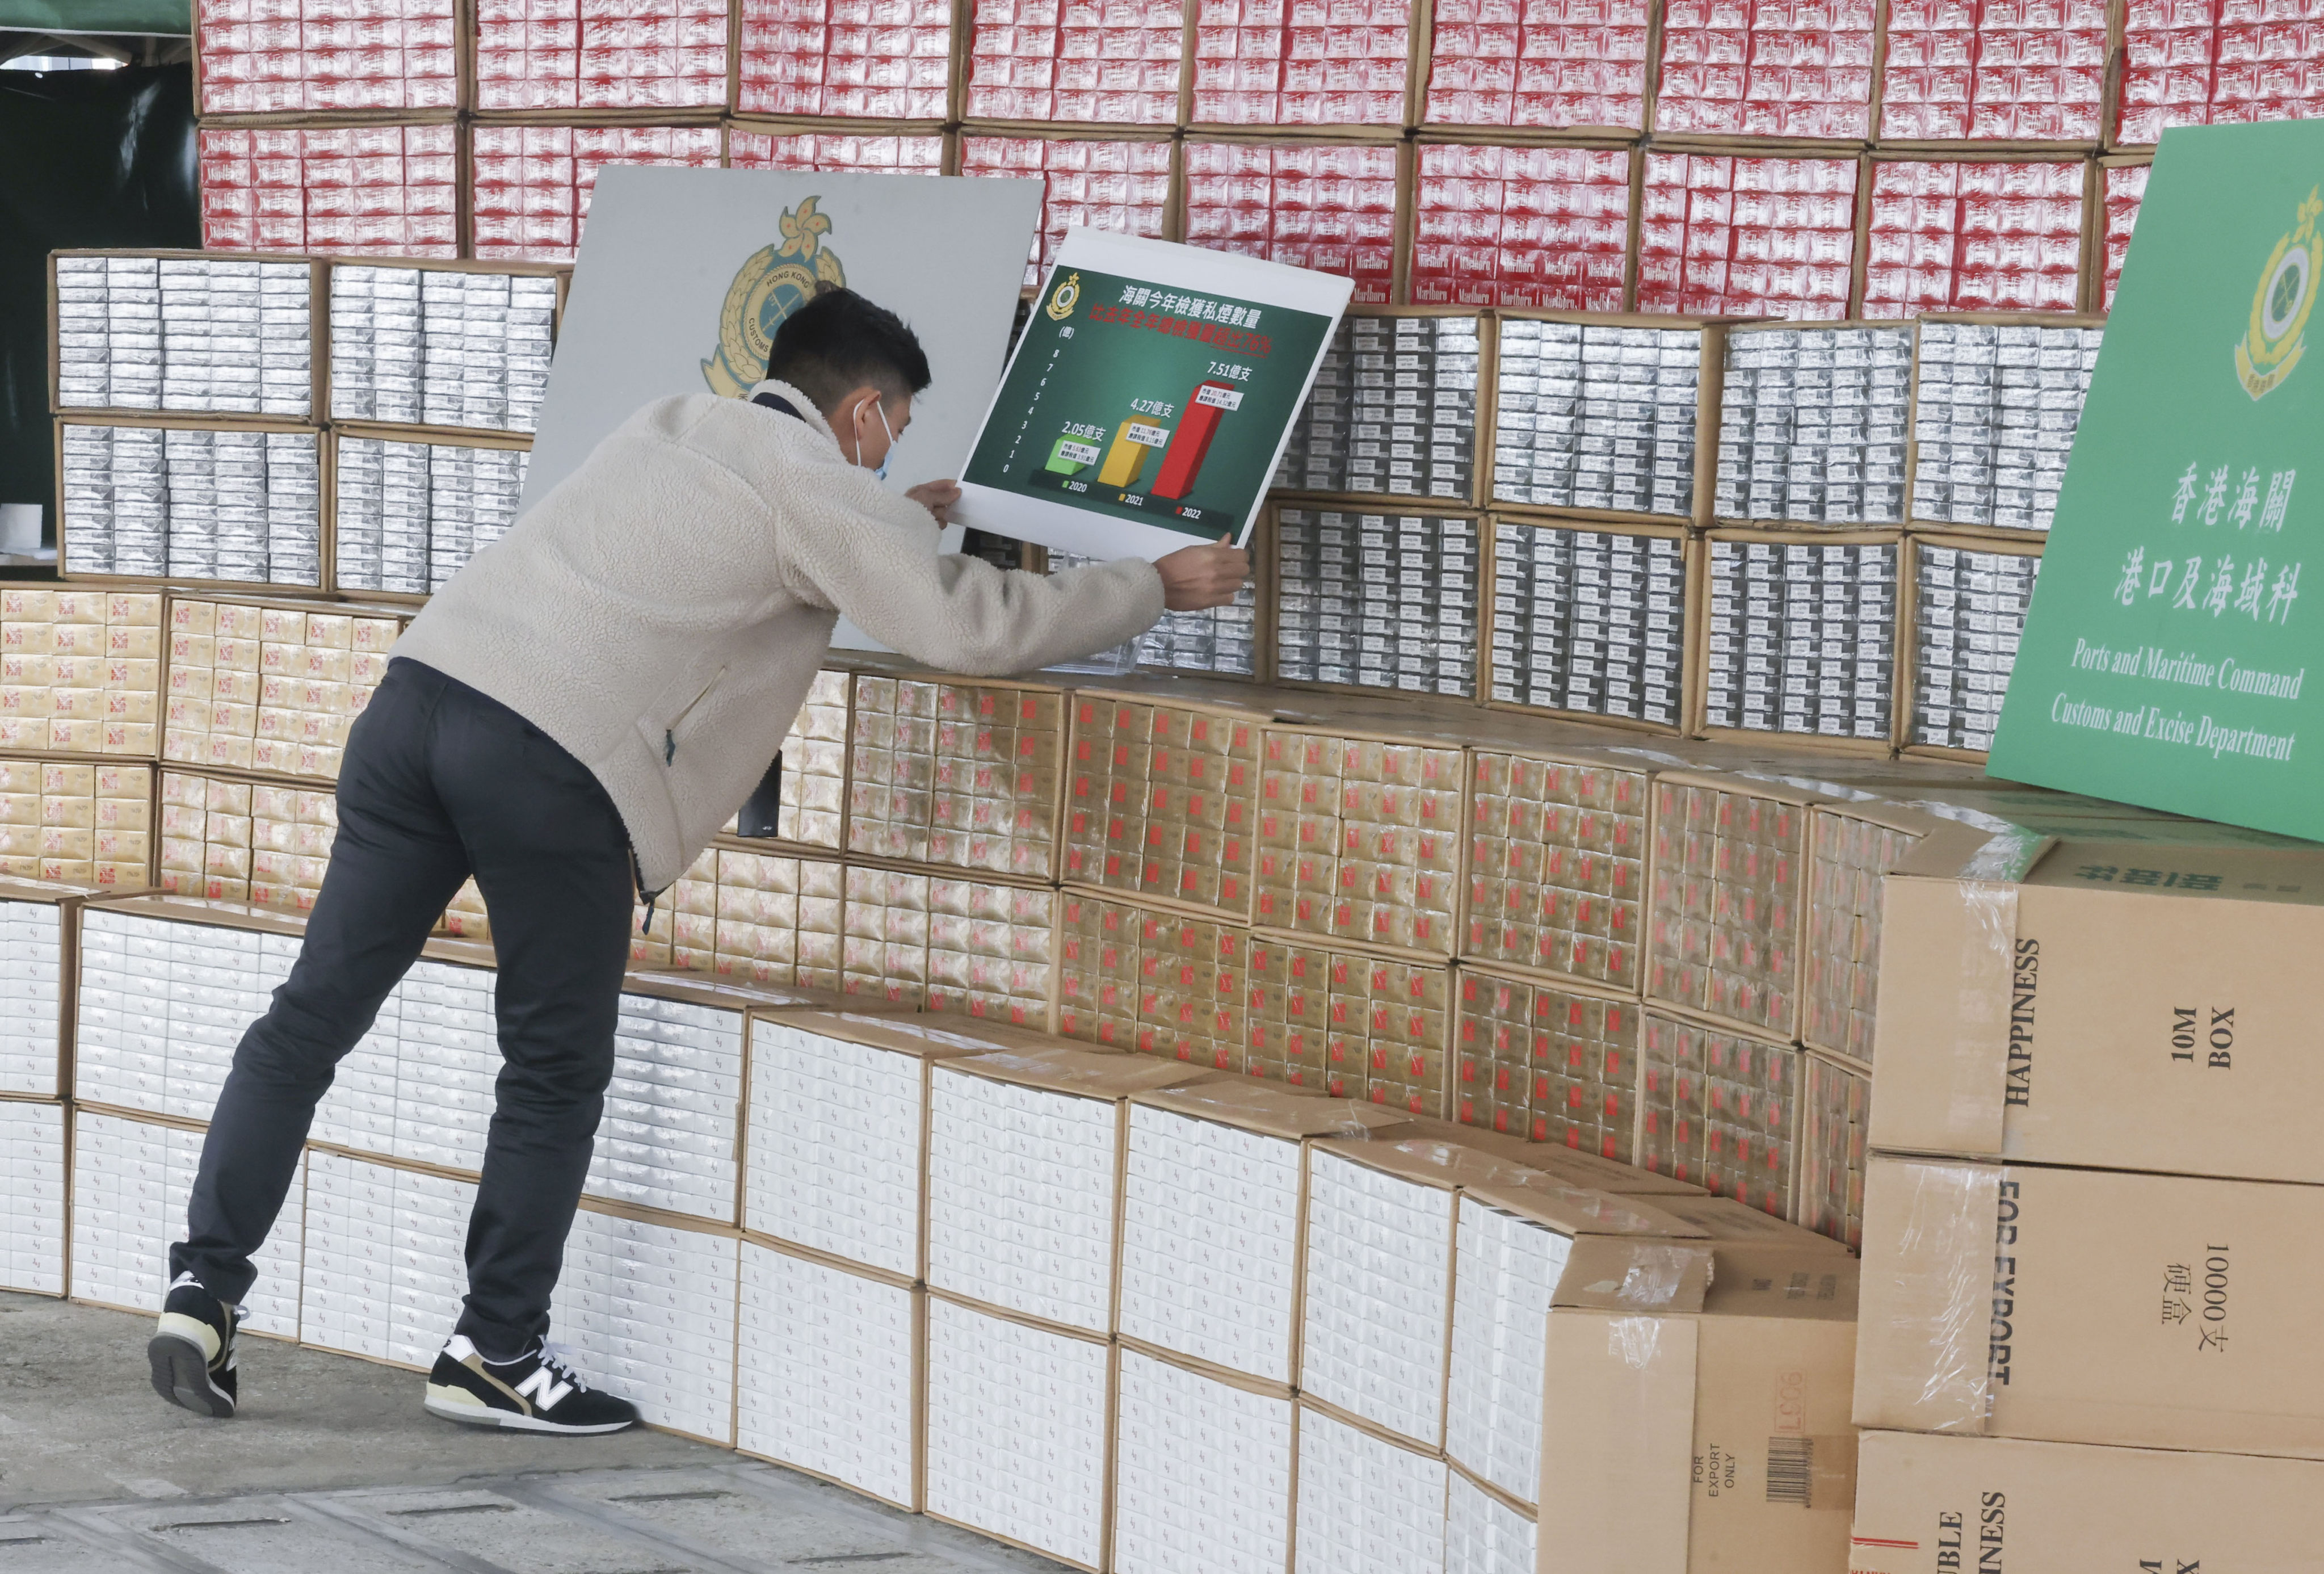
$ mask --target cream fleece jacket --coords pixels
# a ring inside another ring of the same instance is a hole
[[[798,711],[842,613],[875,638],[935,668],[982,676],[1029,671],[1121,643],[1149,627],[1165,610],[1162,583],[1151,563],[1132,560],[1044,576],[1000,570],[977,559],[936,553],[938,529],[928,513],[844,458],[830,427],[798,389],[764,382],[806,416],[706,394],[667,398],[643,407],[430,599],[393,649],[505,703],[575,755],[604,784],[632,837],[642,891],[656,893],[676,881],[759,783]]]

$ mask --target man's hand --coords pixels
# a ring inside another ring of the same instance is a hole
[[[925,483],[908,489],[905,495],[927,509],[941,527],[950,524],[948,510],[961,496],[961,489],[955,480],[938,480]]]
[[[1251,563],[1246,551],[1223,542],[1184,548],[1162,557],[1154,564],[1164,583],[1167,609],[1173,611],[1199,611],[1231,604],[1250,576]]]

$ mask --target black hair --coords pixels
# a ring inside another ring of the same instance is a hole
[[[844,287],[825,286],[815,298],[785,316],[772,338],[768,375],[798,387],[828,417],[845,395],[868,383],[890,399],[922,392],[932,381],[927,359],[915,334],[895,313]]]

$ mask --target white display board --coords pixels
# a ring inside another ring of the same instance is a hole
[[[914,403],[912,425],[893,451],[887,484],[894,491],[954,476],[997,387],[1042,200],[1040,181],[613,166],[598,177],[559,332],[522,498],[528,509],[578,467],[593,448],[644,404],[679,394],[740,394],[761,377],[768,332],[823,279],[842,283],[897,313],[914,329],[929,359],[933,383]],[[843,624],[837,643],[869,644]]]

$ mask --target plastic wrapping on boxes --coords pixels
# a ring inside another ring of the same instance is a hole
[[[456,105],[458,43],[454,0],[299,0],[258,5],[252,0],[199,0],[196,27],[202,115],[451,110]]]
[[[1108,1345],[990,1316],[933,1295],[928,1301],[925,1505],[927,1513],[1091,1570],[1102,1564],[1112,1354]]]
[[[818,172],[853,172],[937,173],[942,162],[943,139],[937,135],[867,134],[858,132],[810,132],[771,134],[729,130],[726,167],[737,169],[761,169]]]
[[[1360,514],[1284,508],[1277,514],[1277,596],[1276,671],[1281,679],[1469,698],[1475,686],[1480,524],[1472,518]]]
[[[56,259],[59,399],[60,408],[127,408],[309,418],[313,378],[309,357],[312,272],[309,263],[189,256],[60,255]]]
[[[316,433],[67,426],[63,429],[64,568],[74,574],[125,574],[312,587],[320,584],[319,440]]]
[[[738,21],[738,110],[746,115],[850,116],[874,119],[944,120],[946,116],[952,45],[952,7],[936,0],[740,0]]]
[[[1343,319],[1320,362],[1306,405],[1291,428],[1275,484],[1290,489],[1346,494],[1377,493],[1465,502],[1472,495],[1479,386],[1480,320],[1465,317],[1364,317]]]
[[[1628,150],[1422,145],[1416,150],[1416,228],[1409,289],[1413,301],[1606,311],[1621,310],[1628,251],[1631,155]]]
[[[1391,286],[1397,195],[1396,151],[1390,147],[1295,144],[1268,145],[1188,141],[1185,145],[1185,237],[1190,243],[1347,275],[1355,280],[1355,301],[1387,302]],[[1207,0],[1211,5],[1253,7],[1273,5],[1274,0]],[[1349,28],[1339,35],[1356,40],[1372,29]],[[1197,23],[1198,53],[1211,30]],[[1395,69],[1404,70],[1400,43]],[[1198,85],[1205,63],[1197,59]]]
[[[1288,1560],[1293,1484],[1295,1405],[1287,1389],[1270,1392],[1232,1384],[1124,1348],[1119,1357],[1111,1568],[1119,1574],[1280,1574]]]
[[[170,605],[161,755],[174,763],[332,780],[337,776],[346,729],[385,672],[388,649],[401,631],[401,619],[359,613],[181,599]]]
[[[1071,696],[1063,861],[1065,880],[1214,909],[1238,919],[1249,912],[1259,784],[1259,736],[1263,715],[1229,714],[1097,692]]]
[[[1912,719],[1905,739],[1912,745],[1982,751],[1990,748],[2040,567],[2040,558],[1934,544],[1915,542]]]
[[[1037,286],[1068,227],[1079,226],[1154,238],[1161,236],[1169,188],[1170,144],[1163,142],[1120,142],[968,135],[962,137],[961,174],[1043,179],[1045,190],[1041,222],[1026,274],[1026,288]],[[1128,123],[1128,117],[1107,115],[1108,123]],[[1173,60],[1178,23],[1171,22]]]
[[[475,11],[475,108],[488,112],[569,108],[588,111],[725,106],[728,67],[728,8],[724,0],[477,0]]]
[[[2077,303],[2081,246],[2084,166],[2083,162],[1876,162],[1873,167],[1863,316],[1878,319],[1944,310],[2068,311]]]
[[[1921,326],[1917,355],[1916,455],[1913,509],[1914,520],[2048,531],[2103,335],[2103,329],[1928,320]]]
[[[1551,527],[1503,518],[1495,521],[1490,692],[1495,700],[1636,720],[1674,729],[1681,724],[1686,629],[1685,542],[1678,537]]]
[[[1433,1449],[1442,1440],[1454,1202],[1452,1190],[1360,1162],[1336,1140],[1310,1149],[1299,1388],[1305,1393]]]
[[[2099,137],[2107,38],[2107,7],[2097,0],[2081,0],[2038,9],[2021,5],[1962,6],[1938,0],[1908,0],[1894,6],[1886,23],[1879,137],[1894,141],[2096,142]]]
[[[920,1292],[746,1241],[742,1243],[737,1352],[737,1449],[841,1483],[907,1509],[916,1508],[916,1441],[919,1403]]]
[[[1445,1446],[1448,1458],[1523,1502],[1537,1495],[1543,1403],[1543,1346],[1551,1299],[1572,1247],[1572,1238],[1465,1196],[1459,1200]]]
[[[1857,525],[1902,523],[1906,515],[1906,482],[1914,347],[1911,333],[1902,329],[1832,326],[1730,333],[1727,340],[1714,514],[1724,520]]]
[[[2153,143],[2171,126],[2237,124],[2314,117],[2324,86],[2318,79],[2319,43],[2304,14],[2258,6],[2216,4],[2216,0],[2140,0],[2126,8],[2117,124],[2113,140],[2126,144]]]
[[[1529,0],[1515,7],[1464,0],[1447,0],[1433,8],[1434,42],[1423,117],[1430,125],[1527,127],[1552,130],[1593,127],[1642,130],[1650,7],[1637,0],[1574,13],[1547,0]]]
[[[80,1100],[193,1120],[208,1120],[244,1029],[266,1010],[272,990],[286,979],[298,946],[292,936],[182,922],[99,906],[85,912],[81,928],[75,1095]]]
[[[416,1368],[429,1368],[458,1320],[467,1280],[461,1245],[477,1190],[474,1181],[383,1165],[320,1151],[308,1157],[307,1209],[298,1329],[301,1344]]]
[[[66,1110],[61,1104],[0,1101],[0,1173],[9,1177],[9,1208],[0,1221],[0,1289],[58,1296],[65,1292],[68,1196]]]
[[[205,249],[448,257],[458,254],[457,127],[449,124],[249,128],[212,124],[196,132],[202,207],[202,243]]]
[[[575,1350],[576,1363],[606,1392],[637,1403],[643,1421],[724,1444],[734,1442],[738,1241],[730,1236],[700,1233],[584,1208],[575,1215],[549,1314],[557,1341]]]
[[[1877,8],[1868,0],[1842,0],[1828,7],[1738,7],[1713,0],[1672,0],[1661,21],[1662,58],[1655,100],[1655,130],[1662,134],[1858,140],[1870,134],[1868,108],[1873,88]]]
[[[1492,495],[1499,501],[1551,507],[1608,510],[1685,518],[1693,514],[1699,392],[1704,338],[1701,329],[1510,319],[1500,322]]]
[[[1710,543],[1708,660],[1705,663],[1703,716],[1708,727],[1887,743],[1893,727],[1899,544],[1893,541],[1827,544],[1807,540],[1783,541],[1713,539]]]
[[[1445,1568],[1447,1466],[1441,1459],[1361,1430],[1304,1404],[1298,1418],[1297,1503],[1293,1568],[1296,1574],[1339,1574],[1360,1568],[1369,1574],[1439,1574]]]
[[[1637,266],[1637,310],[1836,319],[1847,314],[1854,247],[1858,165],[1854,159],[1759,158],[1652,153],[1646,159]]]
[[[159,1311],[169,1281],[168,1255],[182,1230],[206,1134],[200,1129],[150,1124],[81,1108],[73,1115],[70,1295],[74,1299],[152,1313]],[[251,1257],[257,1281],[241,1303],[243,1331],[286,1338],[297,1336],[302,1313],[302,1245],[305,1234],[302,1176],[295,1170],[288,1196],[264,1245]]]

